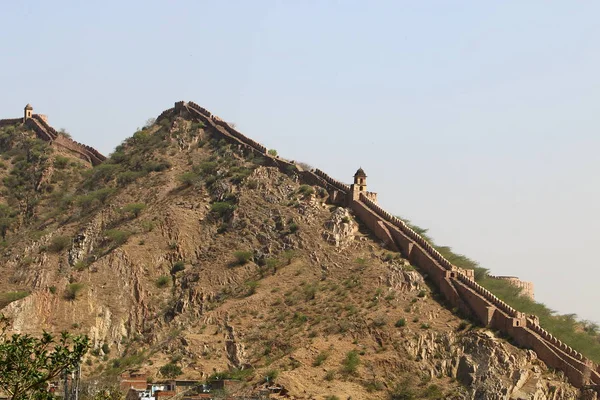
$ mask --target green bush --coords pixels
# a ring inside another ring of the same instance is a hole
[[[163,288],[169,285],[170,282],[170,278],[168,276],[164,275],[161,275],[156,281],[156,286],[159,288]]]
[[[175,364],[172,363],[168,363],[163,366],[159,369],[159,373],[164,377],[169,378],[174,378],[182,374],[183,372],[181,368]]]
[[[277,150],[273,149],[269,149],[267,153],[268,154],[275,157],[276,155],[277,157],[278,152],[277,154]]]
[[[51,252],[56,253],[58,253],[62,251],[68,247],[71,243],[71,241],[70,237],[66,236],[54,236],[51,240],[51,242],[48,248]]]
[[[173,275],[177,273],[178,272],[183,271],[185,268],[185,263],[182,261],[177,261],[173,266],[171,270],[171,272]]]
[[[253,253],[249,251],[237,251],[233,253],[236,260],[236,261],[239,265],[243,265],[247,263],[252,259],[253,255]]]
[[[130,203],[123,207],[123,211],[127,213],[129,213],[135,218],[137,218],[146,207],[146,204],[142,203]]]
[[[69,162],[69,158],[58,155],[55,158],[54,163],[54,167],[61,170],[66,168],[68,166]]]
[[[265,375],[265,381],[269,382],[273,382],[278,377],[279,373],[277,370],[268,370]]]
[[[179,175],[177,179],[181,182],[182,186],[187,187],[189,187],[197,185],[201,180],[199,176],[196,173],[192,172],[186,172],[180,175]]]
[[[404,327],[406,324],[406,319],[404,318],[400,318],[400,319],[396,321],[395,326],[396,327]]]
[[[235,205],[229,202],[216,202],[211,204],[211,213],[221,218],[226,216],[233,212],[236,209]]]
[[[291,233],[294,233],[298,231],[299,229],[299,227],[297,223],[293,222],[294,223],[289,224],[289,229]]]
[[[315,367],[321,366],[327,359],[329,357],[329,353],[324,351],[322,352],[320,352],[315,359],[312,364]]]
[[[302,185],[301,185],[298,191],[301,194],[305,196],[306,196],[310,195],[314,193],[314,189],[313,187],[309,185],[304,184]]]
[[[357,369],[360,364],[360,360],[358,352],[353,350],[348,352],[346,356],[342,362],[342,371],[347,374],[354,374],[357,370]]]
[[[130,235],[130,233],[126,231],[122,231],[117,229],[112,229],[105,232],[106,236],[113,246],[117,246],[125,243],[128,239]]]
[[[67,285],[65,290],[64,297],[67,300],[74,301],[76,298],[79,292],[83,289],[84,285],[80,283],[72,283]]]
[[[247,288],[246,296],[250,296],[256,293],[256,290],[259,286],[259,282],[254,280],[250,280],[252,281],[248,281],[244,284],[248,287]]]

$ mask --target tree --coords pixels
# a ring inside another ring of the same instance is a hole
[[[50,398],[47,388],[48,382],[58,377],[64,372],[72,372],[80,363],[82,358],[90,347],[89,338],[85,335],[73,336],[67,332],[62,332],[58,339],[45,331],[40,338],[34,337],[27,334],[14,334],[8,338],[6,332],[9,321],[0,313],[0,321],[2,328],[0,335],[0,390],[9,396],[11,400],[39,399]]]
[[[174,378],[182,374],[182,370],[180,367],[173,363],[168,363],[163,366],[159,369],[159,373],[163,376],[169,378]]]

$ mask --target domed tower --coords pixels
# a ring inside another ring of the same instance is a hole
[[[23,122],[24,122],[28,121],[26,120],[32,117],[33,109],[33,107],[29,104],[27,104],[24,109],[24,117]]]
[[[354,175],[354,180],[351,186],[352,200],[359,200],[360,196],[360,193],[366,194],[367,187],[366,182],[367,176],[361,166]]]

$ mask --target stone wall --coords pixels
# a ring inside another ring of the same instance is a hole
[[[58,132],[46,122],[46,120],[37,114],[35,114],[25,122],[27,126],[34,130],[40,139],[52,142],[59,147],[63,148],[72,152],[80,158],[90,163],[95,166],[103,162],[107,158],[92,147],[79,143],[63,135]]]
[[[0,127],[16,125],[17,124],[22,123],[23,119],[24,118],[18,118],[14,119],[0,119]]]
[[[523,281],[516,277],[512,276],[498,276],[488,275],[489,278],[493,279],[502,280],[506,281],[515,286],[522,289],[520,294],[534,300],[534,284],[531,282]]]

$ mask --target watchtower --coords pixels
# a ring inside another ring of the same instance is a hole
[[[351,184],[352,198],[354,200],[359,200],[360,193],[366,194],[367,185],[366,180],[367,176],[361,166],[354,175],[354,181],[352,185]]]
[[[24,122],[28,121],[26,120],[32,117],[33,109],[33,107],[29,104],[27,104],[24,109],[24,117],[23,122]]]

